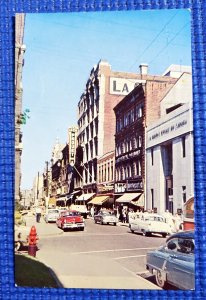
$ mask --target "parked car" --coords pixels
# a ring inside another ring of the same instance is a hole
[[[28,245],[28,237],[30,232],[30,228],[22,225],[16,225],[16,223],[14,228],[15,242],[15,250],[18,251],[22,249],[23,247]]]
[[[46,223],[52,222],[56,222],[56,221],[59,216],[59,210],[57,209],[48,209],[48,210],[45,215],[44,218]]]
[[[68,210],[61,213],[60,214],[56,222],[57,226],[58,227],[65,231],[67,229],[78,229],[83,231],[85,227],[85,226],[83,218],[79,212],[72,210]]]
[[[194,251],[195,246],[194,237],[194,231],[183,231],[174,234],[168,238],[165,245],[155,250],[148,251],[146,261],[146,267],[152,274],[155,273],[157,283],[161,288],[165,287],[166,283],[170,283],[180,289],[189,290],[194,290],[195,286],[195,282]]]
[[[94,222],[96,223],[100,223],[101,225],[105,224],[109,224],[111,223],[116,226],[116,225],[118,221],[118,220],[116,216],[113,212],[105,211],[101,211],[99,212],[95,215],[94,216]]]
[[[162,235],[162,237],[166,237],[167,235],[171,233],[171,231],[170,227],[166,222],[165,224],[165,219],[161,216],[155,213],[152,214],[148,213],[137,213],[135,218],[130,218],[129,225],[129,227],[132,233],[136,231],[141,233],[145,236],[149,236],[153,233],[157,233]]]

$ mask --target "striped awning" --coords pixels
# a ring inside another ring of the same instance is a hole
[[[142,193],[139,197],[138,199],[137,197],[137,199],[133,201],[133,199],[131,202],[132,204],[137,206],[144,207],[144,193]]]
[[[117,203],[130,203],[131,201],[135,201],[135,199],[136,199],[143,193],[124,193],[122,196],[117,199],[116,200]]]
[[[104,195],[106,196],[101,195],[103,196],[98,196],[94,197],[91,201],[88,202],[88,204],[101,205],[106,201],[111,198],[109,197],[111,196]]]
[[[81,201],[86,201],[92,198],[95,194],[96,193],[89,193],[87,194],[83,194],[76,199],[76,200]]]

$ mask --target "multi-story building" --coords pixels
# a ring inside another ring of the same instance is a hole
[[[115,160],[115,156],[114,151],[111,151],[105,154],[101,157],[97,159],[97,193],[99,194],[110,193],[114,193],[114,180]]]
[[[176,83],[177,79],[168,76],[150,75],[147,72],[146,64],[143,70],[140,67],[140,73],[144,81],[137,86],[122,100],[113,108],[116,116],[115,152],[115,197],[118,198],[115,202],[124,203],[129,203],[136,200],[136,205],[142,208],[144,207],[146,170],[145,169],[145,131],[147,127],[160,117],[160,103],[162,99]]]
[[[176,83],[162,100],[160,105],[161,111],[161,116],[159,120],[150,125],[146,130],[146,159],[147,163],[146,174],[147,181],[146,194],[146,209],[156,209],[159,213],[163,213],[167,210],[172,213],[182,212],[185,201],[194,196],[194,148],[193,143],[192,88],[192,78],[191,73],[183,73],[178,79]],[[173,69],[178,70],[173,65]],[[174,73],[177,75],[177,71]]]
[[[111,66],[105,61],[100,60],[100,61],[91,71],[90,76],[86,84],[85,92],[82,95],[78,104],[78,145],[79,157],[83,155],[83,160],[79,166],[78,170],[78,174],[75,182],[76,186],[81,187],[87,193],[97,192],[97,159],[110,151],[114,151],[115,147],[114,135],[115,133],[115,115],[113,109],[121,100],[126,95],[133,90],[135,86],[146,81],[142,77],[144,76],[145,66],[141,64],[141,74],[121,72],[116,72],[111,70]],[[82,148],[82,153],[80,148]]]
[[[23,90],[22,85],[22,70],[24,62],[23,58],[25,51],[26,47],[23,43],[24,32],[25,16],[24,14],[16,14],[15,21],[15,201],[20,201],[20,195],[21,173],[21,165],[22,143],[22,134],[21,130],[22,118],[22,94]]]

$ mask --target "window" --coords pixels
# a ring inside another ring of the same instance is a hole
[[[153,210],[154,206],[154,189],[151,189],[151,207]]]
[[[186,186],[182,186],[182,198],[184,204],[186,201]]]
[[[154,157],[153,152],[153,148],[151,148],[151,163],[153,166],[154,162]]]
[[[185,142],[185,137],[186,136],[182,137],[182,157],[186,157],[186,142],[185,144],[186,140]]]

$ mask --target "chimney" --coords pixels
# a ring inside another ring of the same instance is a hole
[[[143,75],[147,75],[148,73],[148,64],[142,63],[139,67],[140,71],[140,74]]]

